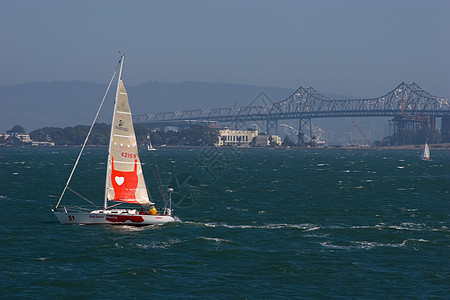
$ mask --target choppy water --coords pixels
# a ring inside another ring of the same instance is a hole
[[[177,205],[175,215],[182,221],[160,227],[94,226],[60,225],[50,211],[63,187],[79,149],[69,148],[0,148],[0,298],[112,298],[118,296],[134,298],[208,298],[237,299],[254,298],[447,298],[450,291],[449,270],[450,152],[432,150],[433,162],[420,162],[418,151],[241,149],[237,150],[195,149],[168,149],[142,153],[140,158],[155,201],[160,194],[155,184],[154,165],[159,165],[162,181],[175,187],[174,201]],[[101,205],[104,187],[105,149],[88,149],[72,185],[77,192]],[[63,205],[76,199],[69,194]]]

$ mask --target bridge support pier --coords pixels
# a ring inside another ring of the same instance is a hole
[[[411,142],[408,139],[408,135],[412,132],[416,133],[422,130],[432,131],[436,130],[436,118],[432,116],[414,115],[399,115],[394,117],[394,119],[390,121],[391,130],[393,137],[397,139],[397,143],[402,144],[406,144]]]
[[[441,125],[441,133],[443,138],[443,142],[450,142],[450,116],[445,116],[442,118]]]
[[[278,120],[270,120],[268,119],[266,123],[266,127],[267,131],[266,134],[269,135],[270,135],[271,130],[273,129],[275,130],[274,134],[277,134],[278,132]]]
[[[309,129],[309,135],[312,140],[312,123],[311,118],[305,119],[301,119],[303,118],[299,119],[299,125],[298,144],[300,145],[304,144],[304,140],[305,130],[307,130],[308,127]]]

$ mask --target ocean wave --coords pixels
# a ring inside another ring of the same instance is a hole
[[[186,221],[181,223],[196,226],[203,226],[213,228],[243,229],[261,229],[268,230],[291,229],[298,229],[307,232],[315,231],[319,230],[328,232],[353,229],[354,230],[388,230],[411,231],[440,232],[449,232],[449,230],[446,226],[436,227],[432,227],[422,223],[415,223],[407,222],[398,224],[389,224],[381,223],[373,225],[331,225],[325,226],[309,223],[292,224],[286,223],[271,223],[254,225],[242,224],[231,224],[225,223],[205,222],[207,223]]]
[[[134,243],[133,246],[143,249],[165,249],[169,248],[173,245],[184,242],[180,239],[169,239],[171,240],[163,241],[153,241],[147,244],[148,243]]]
[[[406,241],[403,242],[398,244],[386,243],[373,242],[363,241],[358,241],[350,242],[350,244],[346,245],[339,245],[334,243],[330,241],[326,241],[324,242],[320,242],[319,244],[324,247],[329,249],[348,250],[367,250],[379,247],[390,247],[397,248],[404,247],[406,242]]]
[[[218,238],[204,237],[197,237],[197,239],[205,240],[208,241],[212,241],[218,244],[221,243],[231,243],[235,244],[233,243],[236,243],[230,240]]]
[[[242,212],[247,212],[250,210],[243,208],[238,208],[230,207],[226,207],[227,210],[232,210]]]
[[[421,239],[407,239],[399,243],[389,243],[366,241],[352,241],[347,244],[342,244],[342,245],[335,243],[331,241],[320,242],[319,244],[324,247],[329,249],[350,250],[367,250],[384,247],[391,248],[402,248],[407,247],[409,243],[411,243],[416,246],[417,242],[422,243],[429,243],[429,240]]]
[[[447,232],[449,231],[447,227],[443,226],[439,228],[435,228],[422,223],[414,223],[407,222],[397,225],[390,225],[383,223],[378,224],[371,226],[351,226],[352,229],[370,229],[385,230],[389,229],[391,230],[412,231],[421,231],[442,232]]]
[[[321,227],[314,224],[304,223],[306,224],[289,224],[285,223],[275,224],[273,223],[257,225],[247,225],[243,224],[239,225],[234,225],[223,223],[204,223],[204,226],[213,228],[218,227],[233,229],[265,229],[272,230],[288,228],[300,229],[306,231],[312,231],[316,230],[321,229]],[[195,223],[195,225],[199,225],[199,223]]]

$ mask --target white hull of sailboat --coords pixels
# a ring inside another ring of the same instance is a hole
[[[162,225],[166,223],[175,221],[173,217],[168,215],[148,215],[125,213],[97,212],[80,212],[74,213],[58,212],[54,212],[61,224],[93,225],[99,225],[103,224],[118,225],[145,226],[152,225]]]

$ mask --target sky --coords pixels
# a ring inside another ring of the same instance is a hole
[[[0,68],[0,86],[38,81],[82,81],[107,84],[119,58],[119,51],[126,53],[125,72],[127,85],[137,85],[148,81],[177,82],[187,81],[232,83],[296,89],[300,86],[311,86],[320,92],[328,92],[362,98],[377,97],[389,92],[403,81],[413,81],[433,95],[450,98],[450,1],[430,0],[348,0],[274,1],[261,0],[219,1],[211,0],[185,1],[53,0],[1,0],[0,5],[0,52],[4,58]]]

